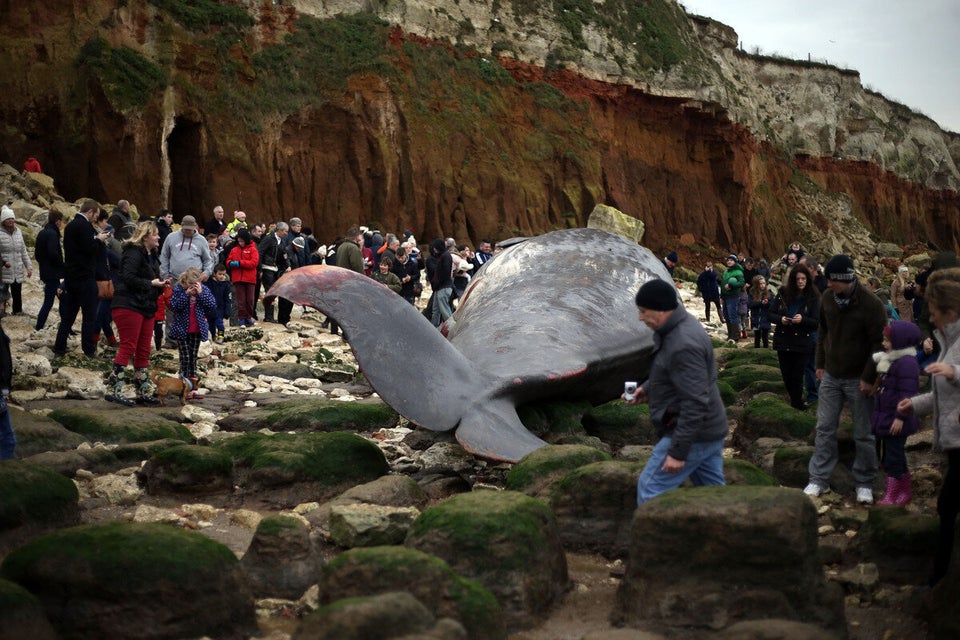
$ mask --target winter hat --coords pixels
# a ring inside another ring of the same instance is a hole
[[[15,215],[12,209],[6,206],[2,206],[2,212],[0,212],[0,223],[7,221],[5,220],[15,219]]]
[[[851,258],[843,254],[839,254],[832,257],[827,264],[825,270],[825,274],[828,280],[847,282],[851,282],[856,279],[856,275],[854,265]]]
[[[737,255],[733,254],[729,254],[726,259],[728,261],[733,260],[735,263],[739,261]]]
[[[905,273],[909,273],[909,268],[905,265],[900,265],[898,268],[898,272]]]
[[[303,237],[297,237],[293,239],[292,244],[302,249],[303,248],[305,247],[305,241]]]
[[[637,292],[635,301],[637,307],[649,310],[658,311],[667,311],[676,309],[678,305],[677,292],[673,285],[659,279],[653,279],[644,283]]]
[[[667,260],[673,263],[678,263],[679,259],[678,255],[675,251],[671,251],[666,257]]]
[[[921,333],[919,327],[911,321],[896,320],[887,325],[883,330],[883,335],[890,339],[892,349],[896,350],[914,347],[921,341]]]
[[[181,229],[191,229],[196,230],[198,227],[195,217],[189,215],[185,215],[181,221]]]

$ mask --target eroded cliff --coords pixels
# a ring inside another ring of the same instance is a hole
[[[365,3],[264,3],[101,2],[45,3],[8,7],[0,63],[5,68],[0,155],[12,163],[36,154],[68,198],[132,199],[148,214],[162,207],[206,218],[215,204],[245,209],[255,221],[300,216],[324,238],[330,238],[352,224],[373,222],[391,229],[412,228],[420,238],[451,235],[473,241],[582,225],[595,203],[608,203],[647,222],[647,243],[656,249],[683,244],[690,251],[715,248],[776,256],[801,228],[796,219],[810,214],[795,188],[801,176],[822,190],[849,193],[853,212],[881,239],[958,248],[957,139],[925,118],[863,90],[855,72],[754,58],[735,50],[736,36],[719,24],[687,16],[670,0],[639,3],[645,11],[616,27],[575,3],[534,4],[392,2],[374,10]],[[614,17],[631,5],[609,4]]]

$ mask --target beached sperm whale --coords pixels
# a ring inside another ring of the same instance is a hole
[[[653,277],[672,281],[661,261],[648,250],[615,234],[593,229],[571,229],[551,232],[511,246],[483,266],[470,283],[457,310],[446,339],[414,307],[386,287],[361,274],[327,265],[298,268],[279,279],[267,294],[318,309],[339,322],[363,372],[380,397],[406,418],[425,428],[440,431],[456,429],[456,438],[468,450],[483,457],[514,462],[546,443],[523,427],[515,407],[529,402],[550,399],[585,399],[597,404],[619,397],[625,380],[645,380],[652,349],[652,332],[638,320],[634,297],[640,285]]]

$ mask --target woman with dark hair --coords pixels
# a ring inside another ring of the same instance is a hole
[[[157,308],[157,299],[166,282],[159,277],[159,265],[153,253],[159,245],[159,235],[156,224],[148,221],[137,225],[131,238],[124,242],[115,292],[112,302],[113,319],[117,326],[120,342],[113,364],[113,370],[107,382],[109,390],[106,400],[131,407],[135,401],[123,395],[123,388],[126,381],[126,366],[132,357],[134,362],[134,382],[138,403],[157,404],[158,400],[153,396],[147,369],[152,344],[154,320]]]
[[[59,291],[64,274],[64,260],[61,245],[61,229],[65,223],[63,213],[52,209],[48,214],[48,221],[44,228],[36,236],[34,256],[38,262],[40,280],[44,283],[44,299],[38,314],[35,329],[40,331],[44,327]]]
[[[777,351],[779,364],[784,383],[790,398],[791,406],[800,411],[806,408],[802,398],[804,367],[809,355],[816,347],[816,341],[812,333],[817,329],[819,314],[819,297],[813,285],[810,273],[804,265],[796,264],[790,271],[786,283],[781,287],[768,312],[769,321],[775,328],[773,339],[773,348]]]

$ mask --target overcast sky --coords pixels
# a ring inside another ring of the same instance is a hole
[[[928,116],[945,129],[960,133],[960,1],[956,0],[780,0],[679,0],[689,13],[710,17],[735,29],[746,52],[753,52],[758,45],[762,53],[782,55],[798,59],[812,58],[859,71],[863,85]]]

